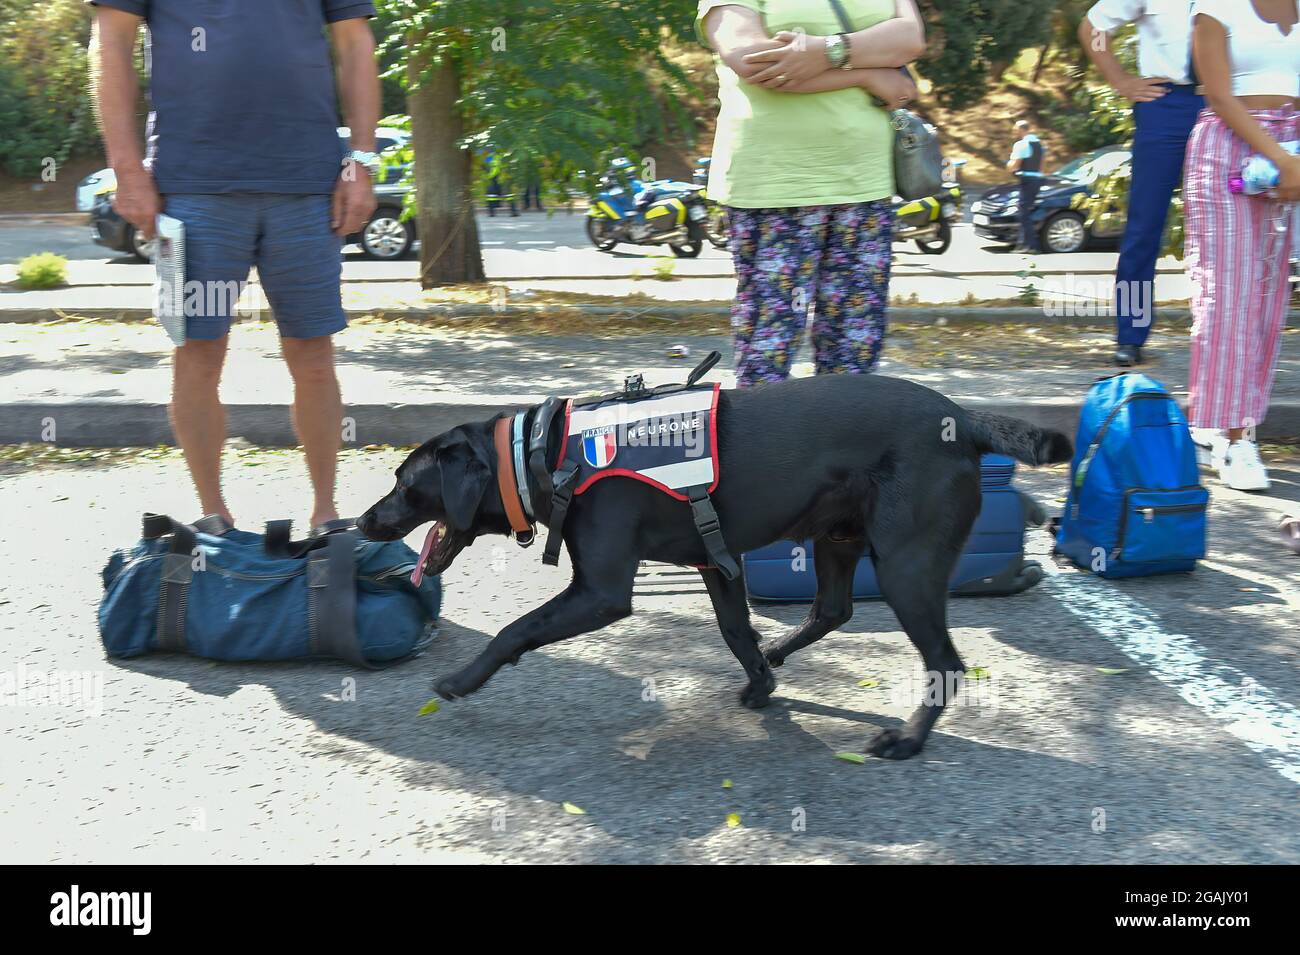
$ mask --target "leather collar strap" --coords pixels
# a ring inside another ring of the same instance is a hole
[[[525,516],[517,490],[513,460],[512,437],[512,417],[507,415],[496,418],[494,429],[494,442],[497,459],[497,473],[499,490],[505,511],[517,541],[522,547],[532,543],[534,534],[532,526]]]
[[[531,523],[536,520],[527,478],[528,472],[525,462],[526,449],[525,423],[527,411],[519,411],[512,419],[512,459],[516,486],[523,508],[525,518]]]

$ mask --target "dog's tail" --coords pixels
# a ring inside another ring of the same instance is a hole
[[[1069,461],[1073,454],[1073,444],[1066,435],[1058,431],[1038,427],[1018,418],[969,410],[966,414],[976,447],[982,453],[996,453],[1010,456],[1028,465],[1056,464]]]

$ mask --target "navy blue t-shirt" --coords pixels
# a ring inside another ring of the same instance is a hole
[[[325,24],[376,13],[368,0],[89,0],[145,18],[148,28],[146,59],[150,74],[150,114],[147,135],[147,158],[161,194],[241,192],[327,194],[333,191],[342,158],[334,76]]]

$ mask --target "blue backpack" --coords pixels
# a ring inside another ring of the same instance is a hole
[[[1080,416],[1067,503],[1057,534],[1056,549],[1081,567],[1108,578],[1139,576],[1192,570],[1205,553],[1208,492],[1200,483],[1195,450],[1183,412],[1160,383],[1142,374],[1124,374],[1097,382],[1089,392]]]
[[[98,614],[101,637],[109,657],[134,657],[158,650],[185,652],[214,660],[237,661],[336,658],[371,669],[405,660],[428,644],[440,609],[441,592],[438,577],[426,577],[418,588],[409,580],[418,556],[401,541],[381,543],[364,539],[346,522],[336,522],[328,532],[299,542],[291,541],[289,521],[269,522],[266,536],[220,526],[219,519],[208,518],[192,527],[162,515],[144,515],[142,538],[130,552],[115,551],[103,572],[104,594]]]

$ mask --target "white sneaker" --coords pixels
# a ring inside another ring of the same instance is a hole
[[[1225,431],[1209,428],[1190,428],[1190,433],[1196,448],[1198,466],[1218,470],[1223,468],[1225,454],[1229,445],[1229,440]]]
[[[1251,441],[1241,439],[1230,444],[1225,454],[1223,463],[1219,468],[1220,479],[1231,488],[1243,491],[1266,491],[1270,486],[1266,470],[1260,458],[1257,445]]]

